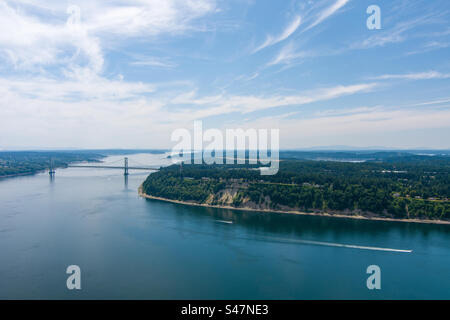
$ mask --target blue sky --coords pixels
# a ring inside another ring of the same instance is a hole
[[[279,128],[281,148],[303,148],[317,146],[345,145],[362,147],[379,146],[398,148],[450,148],[450,2],[446,0],[423,1],[417,0],[314,0],[306,1],[218,0],[112,1],[9,0],[0,2],[0,148],[171,148],[174,143],[170,141],[171,132],[178,128],[192,129],[194,120],[203,120],[203,128]],[[381,29],[369,30],[366,25],[368,5],[379,5],[381,12]]]

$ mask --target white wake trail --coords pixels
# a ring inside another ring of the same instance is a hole
[[[229,224],[233,224],[233,221],[219,220],[215,220],[216,222]]]
[[[414,250],[404,249],[386,248],[380,247],[364,246],[348,244],[345,244],[326,242],[307,240],[300,240],[290,239],[276,238],[268,237],[267,239],[275,241],[293,243],[307,244],[314,245],[326,246],[335,247],[339,247],[357,249],[365,250],[382,251],[392,252],[405,253],[410,253]]]

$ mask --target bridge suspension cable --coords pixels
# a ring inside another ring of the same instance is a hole
[[[128,157],[124,158],[109,162],[103,162],[100,164],[90,164],[82,165],[84,164],[73,165],[69,165],[69,167],[86,168],[95,168],[116,169],[123,169],[124,171],[124,175],[129,175],[129,170],[148,170],[146,171],[155,170],[159,170],[160,166],[137,165],[131,165],[130,166]],[[120,161],[124,161],[123,164],[115,164],[119,162]],[[139,161],[135,161],[133,162],[137,162]]]

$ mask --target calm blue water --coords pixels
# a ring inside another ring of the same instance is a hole
[[[450,299],[450,226],[367,221],[246,212],[184,206],[139,198],[136,189],[147,176],[147,172],[131,172],[127,184],[120,170],[67,168],[58,170],[53,182],[47,174],[0,180],[0,299],[30,298],[47,299],[62,298],[215,299],[410,299],[425,298]],[[410,253],[355,249],[302,243],[303,239],[330,243],[414,250]],[[66,288],[66,267],[73,264],[79,265],[82,273],[82,289],[70,291]],[[381,267],[381,290],[368,290],[366,286],[366,267],[374,264]],[[168,162],[160,155],[134,155],[129,158],[154,165]],[[110,157],[107,161],[117,160],[121,157]]]

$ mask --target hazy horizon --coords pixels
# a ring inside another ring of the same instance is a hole
[[[450,151],[450,148],[441,148],[411,147],[398,148],[392,147],[372,146],[368,147],[348,146],[312,146],[314,147],[294,148],[280,148],[280,151],[318,151],[316,152],[325,151],[349,152],[356,151],[387,151],[385,152],[394,151]],[[172,149],[170,147],[164,148],[110,148],[106,147],[100,148],[75,148],[63,147],[59,148],[43,147],[37,147],[1,148],[0,146],[0,152],[5,151],[87,151],[91,150],[95,151],[108,150],[121,151],[119,150],[128,151],[147,151],[151,150],[154,151],[169,151]]]

